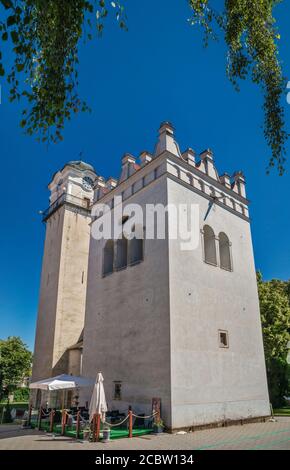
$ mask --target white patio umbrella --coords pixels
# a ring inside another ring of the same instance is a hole
[[[93,380],[83,377],[82,377],[63,374],[61,375],[50,378],[41,380],[30,384],[28,388],[34,389],[49,390],[53,390],[74,389],[76,388],[92,386],[94,382]]]
[[[100,414],[103,422],[105,419],[105,414],[107,411],[107,405],[105,396],[104,385],[103,386],[104,379],[101,372],[96,375],[97,376],[92,395],[89,409],[90,421],[92,420],[95,414]]]
[[[70,390],[83,387],[88,387],[93,385],[94,381],[90,379],[82,377],[63,374],[61,375],[50,378],[44,379],[30,384],[29,387],[31,389],[37,389],[50,391],[57,390],[63,390],[63,409],[64,407],[64,398],[65,390]]]

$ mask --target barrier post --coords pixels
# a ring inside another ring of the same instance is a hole
[[[133,436],[133,413],[131,409],[130,408],[128,413],[129,415],[129,436],[127,437],[132,438]]]
[[[54,414],[55,414],[53,409],[51,409],[50,418],[50,430],[51,434],[53,432],[54,418]]]
[[[80,431],[80,411],[78,411],[77,414],[76,429],[76,439],[79,439]]]
[[[41,405],[39,409],[38,420],[38,427],[37,425],[38,430],[41,430],[41,426],[42,414],[42,407]]]
[[[96,440],[98,443],[100,435],[101,419],[101,415],[98,413],[96,417]]]
[[[66,419],[66,410],[62,410],[62,428],[61,435],[63,436],[65,435]]]
[[[28,419],[27,423],[28,421],[28,426],[32,425],[31,424],[32,408],[32,404],[30,404],[29,407],[28,415]]]
[[[93,439],[92,437],[93,442],[96,442],[96,432],[97,416],[98,415],[94,414],[92,422],[93,434]]]

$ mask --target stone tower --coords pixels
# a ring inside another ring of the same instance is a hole
[[[64,166],[62,170],[56,173],[48,187],[50,191],[50,206],[43,214],[43,220],[46,224],[46,233],[41,280],[39,305],[36,334],[32,380],[34,381],[63,373],[80,373],[81,361],[81,350],[78,346],[82,333],[84,325],[90,229],[90,214],[93,195],[93,187],[96,175],[93,167],[81,161],[71,161]]]
[[[167,122],[160,126],[158,142],[153,153],[142,152],[139,160],[128,154],[123,157],[120,179],[105,181],[99,177],[95,184],[94,215],[91,231],[83,357],[83,375],[94,378],[97,370],[103,372],[106,396],[110,409],[124,410],[131,405],[136,412],[150,414],[153,399],[161,399],[162,416],[168,428],[175,429],[261,418],[270,414],[262,335],[248,205],[245,189],[245,180],[242,172],[219,175],[215,165],[213,153],[207,150],[196,156],[192,149],[181,152],[175,139],[173,127]],[[125,223],[126,218],[119,214],[115,196],[122,200],[123,209],[137,203],[145,212],[148,205],[156,205],[180,207],[185,204],[198,206],[199,216],[195,220],[198,244],[188,251],[183,250],[180,238],[170,238],[169,234],[174,232],[176,221],[171,212],[167,213],[164,239],[146,237],[149,228],[147,219],[142,226],[145,236],[142,244],[132,240],[101,240],[94,236],[96,223],[95,210],[98,204],[106,204],[113,218],[118,216],[118,222]]]

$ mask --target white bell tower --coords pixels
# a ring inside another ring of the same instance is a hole
[[[50,206],[43,214],[43,220],[46,224],[46,234],[42,270],[36,335],[33,368],[33,381],[63,373],[69,373],[69,354],[68,349],[75,345],[80,339],[84,325],[90,230],[90,216],[94,182],[97,176],[93,167],[81,161],[71,161],[55,174],[48,187],[50,191]],[[81,366],[81,358],[79,358],[79,370]],[[79,372],[76,368],[74,364],[74,372]]]

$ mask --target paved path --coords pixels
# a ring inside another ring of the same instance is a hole
[[[145,450],[191,450],[204,449],[202,450],[221,449],[248,450],[253,449],[257,450],[262,449],[279,449],[290,450],[290,417],[278,417],[277,422],[255,423],[241,426],[237,426],[199,431],[182,435],[174,435],[164,434],[155,436],[151,435],[138,438],[115,440],[107,444],[98,443],[78,442],[69,438],[57,437],[33,430],[22,430],[19,426],[11,425],[4,425],[0,426],[0,450],[11,449],[16,450],[21,449],[44,450],[42,449],[53,450],[67,449],[82,450],[124,450],[128,449]]]

